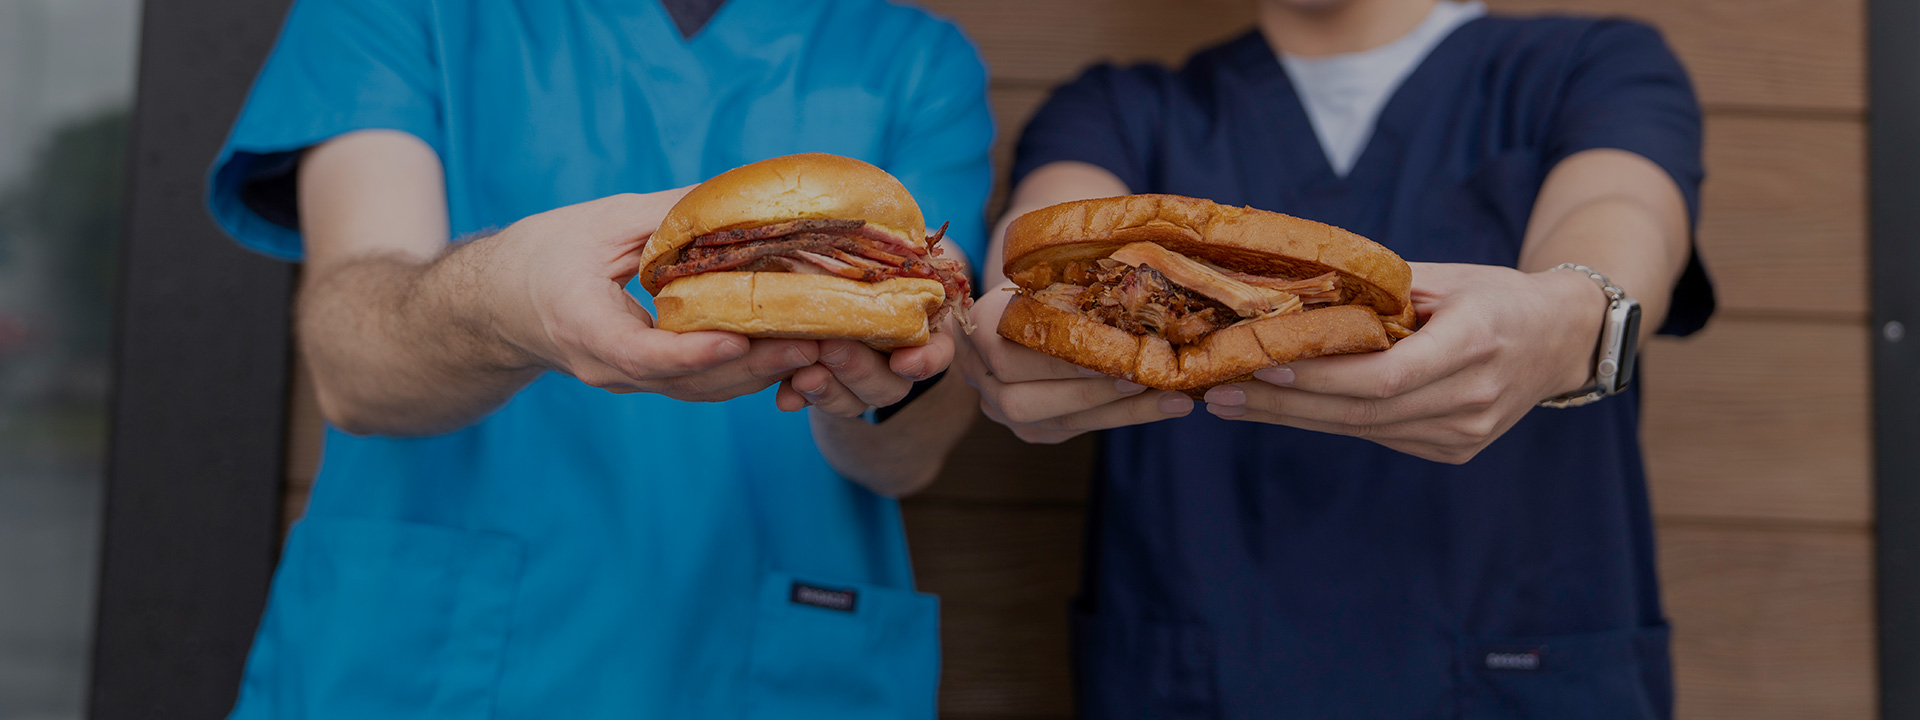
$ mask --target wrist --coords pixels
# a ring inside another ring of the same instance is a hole
[[[516,245],[506,231],[458,246],[437,264],[441,282],[451,291],[442,295],[453,299],[447,306],[449,325],[472,347],[474,359],[489,369],[512,372],[549,366],[524,338],[530,334],[519,329],[539,326],[539,320],[525,288],[526,273],[512,251]]]
[[[1578,272],[1550,270],[1534,274],[1546,284],[1555,325],[1562,330],[1554,355],[1555,379],[1548,398],[1575,392],[1589,387],[1594,381],[1595,357],[1604,325],[1609,300],[1607,294],[1588,277]]]

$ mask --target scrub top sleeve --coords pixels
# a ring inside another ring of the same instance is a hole
[[[965,253],[976,269],[985,256],[986,200],[992,184],[991,149],[995,130],[987,98],[986,68],[971,43],[954,27],[939,22],[939,34],[932,42],[921,44],[926,48],[921,71],[913,76],[901,99],[902,117],[896,124],[886,169],[902,181],[919,203],[927,222],[937,228],[942,222],[951,223],[946,238]]]
[[[422,0],[297,0],[209,176],[209,202],[212,213],[226,231],[249,248],[276,258],[298,260],[303,256],[294,185],[300,151],[347,132],[368,129],[388,129],[411,133],[441,151],[440,78],[428,8]]]
[[[1028,123],[1018,144],[1010,185],[1016,186],[1027,174],[1047,164],[1060,161],[1085,162],[1111,171],[1134,193],[1148,187],[1149,163],[1155,124],[1163,106],[1161,85],[1148,76],[1156,68],[1123,69],[1108,65],[1094,66],[1075,80],[1056,89]]]
[[[1590,149],[1620,149],[1643,156],[1668,172],[1683,194],[1691,225],[1697,226],[1703,170],[1703,116],[1685,69],[1655,29],[1630,21],[1602,21],[1584,38],[1551,123],[1544,161],[1549,169],[1573,154]],[[1671,335],[1688,335],[1704,326],[1715,307],[1713,288],[1697,253],[1697,243],[1682,276],[1673,291],[1669,313],[1659,332]]]

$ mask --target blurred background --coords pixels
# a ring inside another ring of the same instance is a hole
[[[200,209],[199,180],[275,31],[285,0],[149,0],[143,41],[137,0],[0,0],[0,720],[61,718],[96,717],[217,717],[229,704],[281,531],[301,512],[318,453],[319,420],[303,373],[286,350],[287,271],[244,256],[220,237]],[[1898,343],[1877,324],[1869,292],[1869,111],[1868,0],[1490,0],[1495,10],[1628,14],[1659,26],[1688,65],[1707,111],[1708,174],[1698,242],[1719,289],[1721,313],[1696,339],[1656,342],[1643,359],[1644,424],[1668,613],[1673,617],[1679,718],[1915,718],[1920,706],[1896,701],[1920,679],[1920,666],[1880,666],[1876,646],[1896,622],[1875,623],[1875,390],[1869,364],[1877,343]],[[942,715],[955,718],[1070,718],[1066,607],[1075,586],[1091,441],[1035,450],[982,421],[938,484],[905,504],[922,589],[942,595],[946,647]],[[1240,0],[931,0],[924,5],[961,23],[989,62],[1003,176],[1013,140],[1047,91],[1096,59],[1177,60],[1250,24],[1252,2]],[[113,405],[112,512],[102,515],[108,452],[110,346],[121,363]],[[137,52],[142,41],[140,119],[129,128]],[[117,257],[133,263],[118,286],[122,327],[114,326]]]
[[[128,111],[133,101],[139,7],[137,0],[6,0],[0,3],[0,719],[34,720],[81,717],[84,704],[99,551],[106,445],[113,279],[120,226]]]

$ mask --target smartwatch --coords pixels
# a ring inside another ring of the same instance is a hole
[[[1641,317],[1640,304],[1599,272],[1584,265],[1568,263],[1556,266],[1551,270],[1573,270],[1586,274],[1607,294],[1609,301],[1595,354],[1592,384],[1572,393],[1539,402],[1540,406],[1557,409],[1583,406],[1624,390],[1631,381],[1637,356],[1637,346]]]

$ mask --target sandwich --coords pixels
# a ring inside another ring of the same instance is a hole
[[[997,330],[1008,339],[1065,361],[1151,387],[1200,395],[1213,386],[1245,380],[1256,370],[1310,357],[1382,350],[1413,331],[1415,318],[1410,298],[1411,270],[1403,260],[1385,247],[1339,228],[1277,213],[1172,195],[1137,195],[1071,202],[1033,211],[1014,220],[1007,229],[1004,270],[1016,288]]]
[[[755,337],[857,340],[882,350],[926,344],[933,330],[949,313],[965,326],[972,295],[964,266],[938,254],[945,227],[929,236],[920,206],[896,178],[869,163],[829,154],[810,153],[763,160],[725,172],[696,187],[671,208],[642,251],[639,279],[654,297],[659,328],[671,331],[724,330]]]

